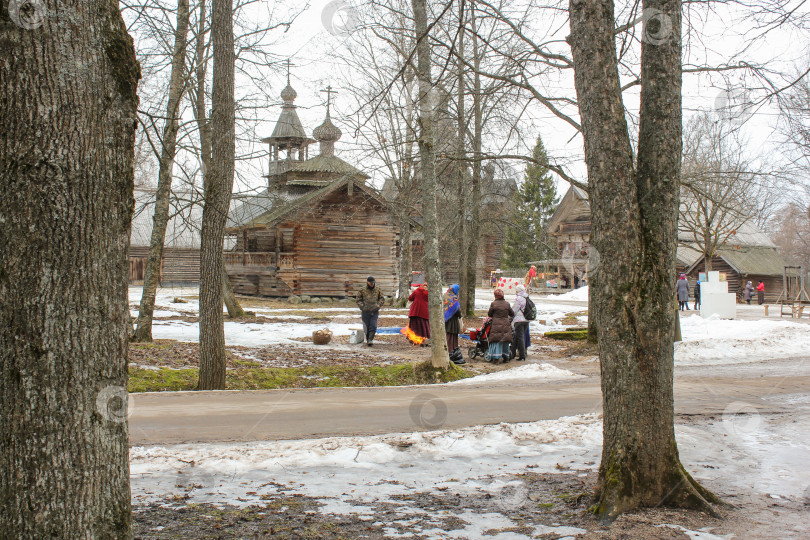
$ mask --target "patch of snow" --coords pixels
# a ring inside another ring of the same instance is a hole
[[[544,380],[562,380],[582,378],[585,375],[576,374],[570,371],[558,368],[550,364],[544,363],[539,364],[535,363],[530,363],[509,369],[447,383],[451,385],[489,383],[494,382],[517,381]]]
[[[290,344],[300,346],[307,345],[292,338],[311,337],[314,331],[328,328],[335,336],[344,335],[349,335],[351,329],[357,327],[357,324],[339,324],[328,321],[316,324],[286,323],[267,323],[269,324],[229,321],[224,321],[225,341],[227,346],[236,345],[254,347],[258,347],[276,344]],[[183,342],[199,342],[199,322],[176,321],[154,321],[152,331],[154,339],[172,339]]]
[[[189,492],[190,502],[244,506],[257,502],[262,494],[292,491],[319,498],[335,499],[330,504],[350,503],[353,507],[365,507],[378,501],[406,504],[391,497],[448,486],[456,493],[500,492],[505,484],[492,483],[492,472],[523,472],[528,465],[536,472],[557,473],[560,462],[570,469],[589,470],[599,459],[601,444],[601,421],[599,415],[591,414],[522,424],[503,424],[459,429],[360,437],[336,437],[311,440],[224,444],[175,445],[130,448],[130,456],[133,500],[138,503],[161,502],[164,497]]]
[[[728,364],[752,362],[765,359],[807,355],[810,350],[810,325],[786,321],[766,320],[725,320],[714,317],[705,319],[696,315],[681,318],[682,342],[675,345],[675,361],[677,365]]]
[[[571,291],[563,294],[558,295],[554,298],[557,300],[570,301],[581,301],[588,302],[588,293],[589,287],[585,286]]]
[[[711,534],[712,527],[701,528],[697,531],[693,531],[685,528],[679,525],[667,524],[661,524],[656,527],[662,528],[666,527],[679,530],[691,538],[699,540],[730,540],[736,536],[732,534],[724,535],[719,535]]]

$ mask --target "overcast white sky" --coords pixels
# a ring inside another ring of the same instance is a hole
[[[340,82],[351,78],[351,67],[339,55],[358,16],[352,7],[361,4],[356,0],[312,0],[286,33],[277,30],[272,53],[279,58],[289,57],[293,61],[292,83],[299,95],[296,103],[305,130],[309,133],[322,122],[325,114],[325,95],[319,91],[330,84],[338,90],[332,120],[343,130],[343,137],[337,144],[337,154],[372,175],[374,184],[380,187],[384,179],[376,164],[358,152],[354,135],[342,116],[352,111],[353,101]],[[764,39],[750,42],[750,20],[739,13],[714,14],[703,21],[693,17],[693,23],[702,26],[701,39],[690,37],[688,58],[697,62],[716,63],[730,60],[734,53],[745,49],[744,58],[761,62],[778,71],[789,71],[806,61],[808,37],[797,30],[778,28],[770,31]],[[537,134],[541,135],[550,154],[566,162],[575,176],[585,179],[581,139],[572,128],[538,104],[530,107],[520,125],[526,143],[532,145]],[[766,103],[758,106],[741,128],[748,141],[751,155],[778,156],[781,147],[774,131],[778,113],[772,105]],[[699,109],[713,109],[726,102],[727,93],[716,76],[687,75],[684,80],[684,119]],[[266,169],[266,157],[239,164],[244,185],[237,185],[236,191],[264,184],[257,171]],[[266,137],[271,133],[280,110],[279,106],[271,106],[259,114],[255,129],[256,138]],[[270,96],[277,96],[286,83],[284,68],[265,70]],[[558,80],[548,82],[546,86],[552,90],[575,97],[569,72]],[[280,5],[276,0],[263,0],[254,6],[257,17]],[[631,111],[637,108],[639,94],[636,90],[625,95],[625,104]],[[564,19],[558,17],[553,26],[562,39],[569,30]],[[540,32],[552,26],[546,18],[533,31]],[[727,75],[732,82],[742,85],[748,81],[734,75]],[[732,98],[743,99],[742,92],[732,92]],[[750,96],[758,100],[764,93],[753,92]],[[252,150],[263,150],[263,146],[257,142]],[[523,164],[518,166],[522,175]]]
[[[306,130],[310,131],[322,121],[324,96],[318,90],[329,84],[339,87],[341,78],[346,76],[349,65],[334,59],[333,53],[339,52],[346,38],[343,30],[353,24],[352,2],[339,0],[312,0],[309,6],[279,43],[279,52],[290,56],[296,65],[293,69],[293,84],[298,91],[299,113]],[[807,36],[793,29],[778,28],[770,31],[767,37],[750,45],[750,34],[744,34],[751,27],[740,14],[726,13],[722,17],[714,16],[703,24],[703,40],[692,39],[690,53],[692,58],[715,62],[721,59],[728,61],[734,53],[750,46],[744,57],[766,63],[778,70],[789,70],[807,56]],[[578,176],[585,177],[584,165],[581,161],[582,144],[571,128],[538,105],[531,108],[524,121],[527,140],[532,141],[539,130],[549,151],[555,155],[580,162],[571,168]],[[778,114],[773,106],[766,103],[755,108],[741,128],[749,142],[749,149],[753,154],[774,155],[780,148],[774,130]],[[699,109],[713,109],[726,103],[728,93],[717,85],[723,83],[715,77],[687,75],[684,81],[684,119]],[[334,119],[345,134],[337,146],[346,159],[363,159],[347,153],[353,148],[353,134],[345,123],[341,124],[340,113],[350,110],[351,98],[344,92],[337,96],[337,112]],[[259,132],[270,134],[278,109],[269,111],[267,121],[260,123]],[[626,96],[626,105],[632,109],[637,108],[638,92]],[[732,92],[732,99],[743,100],[742,91]],[[746,81],[732,74],[729,78],[741,85]],[[570,95],[575,95],[568,80],[559,83],[568,86]],[[282,77],[278,77],[278,91],[283,87]],[[381,175],[375,175],[374,182],[382,183]],[[756,99],[764,94],[755,92],[751,95]],[[567,33],[567,25],[562,30]]]

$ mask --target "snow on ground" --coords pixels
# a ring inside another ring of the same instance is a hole
[[[358,324],[340,324],[329,322],[315,324],[289,323],[250,323],[225,321],[224,326],[226,346],[234,346],[260,347],[276,344],[293,344],[301,346],[305,345],[292,338],[311,337],[314,331],[328,328],[336,335],[350,335],[350,329],[363,328]],[[172,339],[184,342],[197,342],[199,338],[199,324],[182,321],[154,321],[152,330],[153,338],[158,339]],[[329,348],[345,348],[345,345],[329,344]]]
[[[324,513],[368,515],[372,519],[374,502],[395,503],[403,520],[423,512],[394,496],[438,492],[492,494],[505,514],[513,508],[515,501],[527,498],[524,487],[506,475],[524,472],[555,473],[562,469],[584,476],[598,467],[601,450],[601,417],[590,414],[529,423],[480,426],[462,429],[374,436],[234,444],[209,444],[133,447],[130,451],[133,501],[137,504],[160,503],[166,498],[189,495],[188,503],[230,504],[240,506],[260,502],[261,496],[289,491],[317,498],[326,505],[319,510]],[[725,497],[762,495],[810,505],[810,420],[810,395],[797,396],[799,415],[728,414],[709,424],[675,426],[681,457],[686,469],[710,489]],[[411,531],[437,538],[480,538],[485,530],[515,526],[507,516],[497,513],[474,516],[461,513],[457,515],[468,523],[463,530],[447,531],[428,529]],[[576,536],[586,531],[570,527],[538,527],[533,533]],[[724,538],[700,530],[690,538]]]
[[[782,320],[724,320],[714,317],[704,319],[698,315],[681,316],[682,342],[675,345],[675,360],[677,365],[728,364],[751,362],[772,358],[783,358],[795,356],[807,356],[810,351],[810,325]]]
[[[550,364],[544,363],[530,363],[509,369],[447,383],[455,385],[462,384],[478,384],[496,382],[518,381],[522,382],[544,380],[566,380],[579,378],[583,378],[585,375],[576,374],[570,371],[558,368]]]
[[[598,461],[601,436],[601,421],[595,414],[531,423],[473,427],[459,430],[393,434],[383,436],[332,438],[312,440],[241,444],[179,445],[161,447],[134,447],[130,451],[133,503],[143,504],[186,493],[190,485],[202,486],[191,491],[188,503],[231,504],[241,506],[261,502],[261,495],[289,490],[319,498],[325,505],[319,511],[328,514],[374,514],[371,504],[381,501],[397,504],[402,516],[424,513],[393,496],[448,489],[455,493],[489,493],[496,495],[511,484],[492,475],[523,472],[529,466],[533,472],[557,473],[558,467],[576,471],[592,468]],[[514,521],[499,513],[474,515],[458,514],[468,525],[455,531],[432,529],[410,531],[438,538],[480,538],[487,529],[517,526]],[[586,532],[576,527],[537,527],[532,537],[540,534],[575,535]],[[504,511],[510,510],[510,499],[500,501]],[[524,500],[528,493],[514,495]]]
[[[810,350],[810,325],[778,319],[742,320],[722,320],[715,317],[704,319],[696,314],[681,316],[683,342],[676,344],[675,359],[678,366],[688,366],[751,363],[765,359],[806,356]],[[297,342],[294,338],[310,337],[313,331],[328,328],[337,336],[346,335],[361,327],[359,320],[355,323],[334,322],[333,317],[359,316],[359,312],[349,307],[320,307],[311,303],[289,308],[249,308],[259,314],[290,319],[289,323],[281,322],[275,323],[225,322],[226,344],[256,347],[282,343],[305,347],[305,343]],[[587,300],[587,286],[562,295],[539,298],[536,303],[538,311],[537,321],[530,322],[530,333],[537,336],[545,332],[564,329],[561,321],[572,314],[583,311],[585,306],[569,303],[580,295]],[[156,311],[155,316],[196,315],[199,308],[195,288],[160,288],[157,293],[156,305],[166,308]],[[192,342],[198,342],[199,324],[180,320],[156,320],[153,324],[153,334],[155,338]],[[303,310],[327,316],[321,322],[302,324],[294,321],[307,317],[291,312]],[[492,298],[490,289],[477,289],[476,307],[483,309],[489,306]],[[130,299],[133,315],[137,315],[137,305],[140,300],[141,287],[129,287]],[[407,310],[387,308],[383,311],[385,317],[401,318],[404,326],[407,316]],[[465,319],[465,329],[480,328],[482,321],[478,319]],[[587,316],[577,315],[577,325],[587,325]],[[326,348],[346,348],[346,345],[331,343]],[[172,303],[175,296],[184,299],[188,303]]]
[[[585,286],[560,295],[553,296],[556,300],[563,301],[580,301],[588,302],[588,293],[589,287]]]

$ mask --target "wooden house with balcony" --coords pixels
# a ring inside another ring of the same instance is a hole
[[[365,184],[369,176],[333,154],[335,143],[343,134],[332,122],[328,103],[326,119],[313,133],[314,139],[307,138],[293,104],[296,95],[289,82],[281,95],[284,102],[281,115],[272,136],[262,141],[270,145],[270,162],[267,177],[268,187],[257,195],[242,199],[229,215],[225,233],[235,238],[235,248],[225,252],[226,270],[236,293],[241,294],[277,297],[304,294],[312,296],[335,297],[352,296],[364,284],[368,275],[373,275],[385,295],[393,294],[397,285],[397,225],[386,201],[372,188]],[[320,145],[320,154],[309,159],[309,145],[317,141]]]
[[[740,297],[746,281],[751,280],[755,285],[761,279],[765,284],[767,301],[774,301],[780,293],[785,263],[771,240],[751,223],[744,223],[719,247],[711,262],[712,268],[726,274],[729,290]],[[535,262],[543,266],[538,268],[539,273],[544,270],[556,273],[560,280],[571,287],[575,273],[581,278],[587,275],[595,259],[598,265],[607,263],[591,256],[590,243],[591,221],[588,193],[573,185],[563,198],[547,226],[549,234],[556,240],[560,258]],[[692,291],[701,271],[705,272],[705,262],[701,248],[693,234],[682,230],[678,234],[678,242],[676,254],[676,274],[686,273]]]

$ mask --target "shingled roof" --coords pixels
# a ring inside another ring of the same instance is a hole
[[[333,155],[330,156],[321,154],[294,166],[290,172],[315,173],[326,173],[366,179],[371,177],[338,157]]]
[[[347,176],[331,183],[319,189],[311,191],[291,200],[283,201],[270,199],[266,192],[243,202],[242,206],[233,210],[229,213],[226,229],[231,232],[243,227],[268,226],[293,213],[297,212],[353,181],[353,188],[361,191],[382,205],[388,207],[387,203],[374,189]]]

